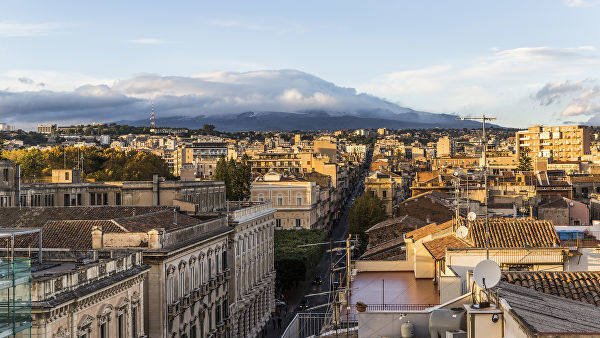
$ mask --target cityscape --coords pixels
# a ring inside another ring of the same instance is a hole
[[[593,0],[555,0],[501,3],[334,3],[283,4],[267,1],[250,4],[148,3],[141,7],[128,3],[0,3],[0,180],[0,337],[95,338],[382,337],[600,337],[600,55],[596,50],[600,3]],[[451,26],[446,16],[463,19]],[[507,19],[515,26],[497,29]]]

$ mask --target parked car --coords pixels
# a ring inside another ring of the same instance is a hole
[[[278,306],[287,306],[287,303],[285,301],[277,299],[275,299],[275,305]]]
[[[322,285],[323,281],[322,282],[322,277],[320,275],[316,275],[318,276],[315,276],[312,282],[312,284],[317,285]]]
[[[304,311],[308,309],[310,307],[309,304],[308,300],[305,297],[300,304],[299,306],[299,310]]]

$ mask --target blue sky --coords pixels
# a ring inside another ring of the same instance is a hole
[[[29,93],[39,91],[70,92],[84,85],[105,85],[113,90],[116,82],[129,80],[137,74],[148,73],[170,76],[189,77],[218,71],[241,72],[264,70],[293,69],[311,74],[342,87],[356,88],[358,93],[368,93],[411,108],[431,112],[470,115],[482,112],[497,116],[499,125],[522,127],[536,123],[557,124],[595,120],[600,112],[600,19],[600,2],[593,0],[481,1],[248,1],[190,2],[108,1],[98,2],[76,1],[8,1],[0,3],[0,93]],[[18,123],[18,116],[7,117],[5,110],[5,117]]]

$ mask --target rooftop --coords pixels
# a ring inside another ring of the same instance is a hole
[[[553,247],[558,246],[560,242],[552,221],[542,220],[534,220],[527,218],[498,218],[489,218],[489,248],[512,248],[535,247]],[[469,230],[468,240],[472,242],[474,247],[485,247],[486,243],[485,238],[485,219],[477,219],[474,221],[469,221],[463,218],[459,218],[459,225],[465,225]]]
[[[451,220],[440,224],[432,223],[407,233],[405,235],[406,238],[411,238],[415,241],[438,232],[449,228],[453,226],[454,221]]]
[[[433,257],[438,260],[445,258],[446,248],[464,248],[469,247],[469,245],[456,237],[454,234],[452,234],[442,237],[423,243],[425,247]]]

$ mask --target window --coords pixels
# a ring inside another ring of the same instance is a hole
[[[65,172],[65,180],[69,180],[69,172]]]
[[[189,334],[190,338],[196,338],[197,336],[197,329],[195,325],[194,325],[190,327],[190,332]]]
[[[296,204],[298,205],[302,205],[302,197],[297,197],[296,200]]]
[[[132,326],[131,324],[132,337],[135,338],[137,337],[137,307],[132,307]]]
[[[220,305],[216,305],[215,310],[215,320],[218,325],[221,321],[221,307]]]
[[[301,228],[301,219],[295,219],[295,226],[299,228],[300,226]]]
[[[185,295],[185,272],[183,269],[180,271],[179,284],[180,289],[179,296],[182,297]]]
[[[222,316],[224,319],[227,318],[228,314],[228,301],[226,300],[224,300],[222,304]]]
[[[102,323],[101,325],[100,323],[99,337],[102,338],[107,338],[107,323]]]
[[[219,256],[217,255],[215,255],[215,273],[218,274],[219,274]]]
[[[3,181],[8,182],[9,180],[9,170],[10,169],[6,168],[4,169],[3,170]]]
[[[212,277],[212,262],[211,258],[208,258],[208,279],[211,279]]]
[[[203,262],[200,262],[199,265],[199,281],[200,285],[204,283],[204,266]]]
[[[261,193],[258,197],[258,201],[260,202],[264,202],[264,197]]]
[[[103,205],[108,205],[108,193],[103,193]]]
[[[276,219],[275,222],[275,226],[277,227],[281,227],[281,219]]]
[[[277,197],[277,205],[279,206],[283,205],[283,198],[281,197]]]
[[[197,289],[196,288],[196,268],[194,264],[191,264],[190,267],[190,286],[191,290]]]
[[[222,253],[222,268],[223,270],[227,269],[227,253],[228,252],[224,251]]]
[[[119,314],[118,317],[117,321],[118,329],[118,338],[123,338],[124,336],[124,318],[123,314]]]
[[[94,193],[90,193],[90,205],[96,205],[96,194]]]
[[[384,190],[382,192],[382,197],[385,198],[387,197],[387,192],[388,191]]]
[[[208,311],[208,315],[209,315],[208,317],[209,331],[212,331],[213,324],[212,319],[212,311]]]
[[[167,280],[167,301],[169,305],[173,303],[174,299],[174,293],[173,276],[169,276]]]
[[[116,192],[115,195],[115,205],[121,205],[121,194],[120,192]]]

